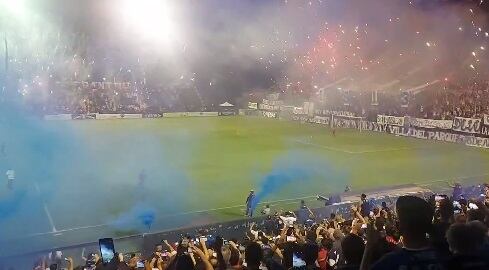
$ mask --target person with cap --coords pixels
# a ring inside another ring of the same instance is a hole
[[[250,190],[250,192],[246,200],[246,216],[251,217],[253,216],[253,208],[254,204],[255,196],[254,190]]]

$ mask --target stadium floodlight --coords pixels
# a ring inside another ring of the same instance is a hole
[[[122,7],[123,19],[128,25],[133,27],[135,32],[140,33],[143,37],[153,41],[167,42],[175,38],[176,30],[173,16],[174,12],[172,8],[171,1],[167,0],[123,0]]]

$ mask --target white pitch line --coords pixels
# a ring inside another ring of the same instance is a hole
[[[342,149],[326,146],[313,143],[301,141],[299,140],[295,140],[296,143],[312,146],[318,147],[332,151],[345,153],[350,154],[355,154],[355,152],[350,151]]]
[[[390,148],[377,150],[361,151],[352,152],[355,154],[364,154],[371,153],[386,152],[397,151],[408,150],[425,149],[430,149],[433,147],[403,147],[401,148]]]
[[[52,229],[52,232],[50,233],[56,233],[58,232],[54,224],[54,222],[48,207],[42,198],[40,188],[37,182],[35,180],[34,182],[34,186],[37,192],[41,199],[43,206],[44,211],[47,217]]]
[[[92,225],[77,227],[49,232],[37,233],[28,235],[27,237],[41,236],[43,235],[58,234],[66,232],[75,231],[80,230],[108,226],[111,224],[99,224],[97,225]],[[214,208],[205,210],[199,210],[195,211],[183,212],[175,214],[162,216],[158,218],[177,216],[209,212],[237,208],[245,206],[246,205],[237,205],[231,206],[218,208]],[[266,204],[275,204],[279,202],[287,202],[294,203],[293,201],[304,199],[316,198],[316,196],[307,196],[303,197],[288,199],[264,202],[259,203],[259,205]],[[442,180],[443,179],[432,179],[434,180],[423,181],[423,183],[414,183],[415,185],[420,186],[428,186],[428,183],[444,182],[448,181],[446,179]],[[489,176],[489,172],[483,174],[467,176],[451,177],[449,178],[456,179],[465,179],[484,176]]]
[[[58,234],[66,232],[81,230],[109,226],[111,223],[106,223],[104,224],[90,225],[58,230],[50,232],[35,233],[27,236],[30,237],[46,235],[53,234]],[[169,215],[159,216],[160,219],[163,218],[179,216],[195,214],[201,213],[212,212],[221,210],[232,209],[242,207],[246,205],[236,205],[232,206],[202,210],[183,212],[178,213]],[[274,204],[282,202],[289,202],[289,204],[294,203],[299,200],[306,199],[314,198],[317,196],[307,196],[305,197],[301,197],[297,198],[287,199],[272,201],[258,203],[258,205],[269,204]]]
[[[52,232],[55,233],[57,233],[58,232],[55,227],[52,217],[48,208],[46,204],[43,201],[44,210],[46,214],[52,228]]]

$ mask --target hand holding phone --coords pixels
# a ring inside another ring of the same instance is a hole
[[[112,238],[102,238],[104,239],[99,239],[99,245],[100,253],[102,258],[102,262],[105,264],[109,263],[114,257],[115,255],[115,250],[113,240]]]

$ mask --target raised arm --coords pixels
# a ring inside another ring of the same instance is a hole
[[[199,241],[201,245],[203,253],[204,253],[207,258],[210,258],[208,250],[206,246],[206,241],[203,241],[205,240],[201,237],[199,237]]]
[[[173,257],[176,253],[175,248],[174,250],[173,246],[170,245],[167,240],[163,240],[163,242],[167,247],[170,251],[170,252]]]
[[[353,216],[354,218],[358,218],[361,223],[364,224],[366,223],[366,221],[359,211],[357,206],[352,205],[351,210],[352,208]]]
[[[200,257],[200,258],[203,262],[205,266],[205,270],[213,270],[213,267],[206,256],[203,252],[203,251],[199,249],[199,248],[195,246],[191,246],[193,253]]]

